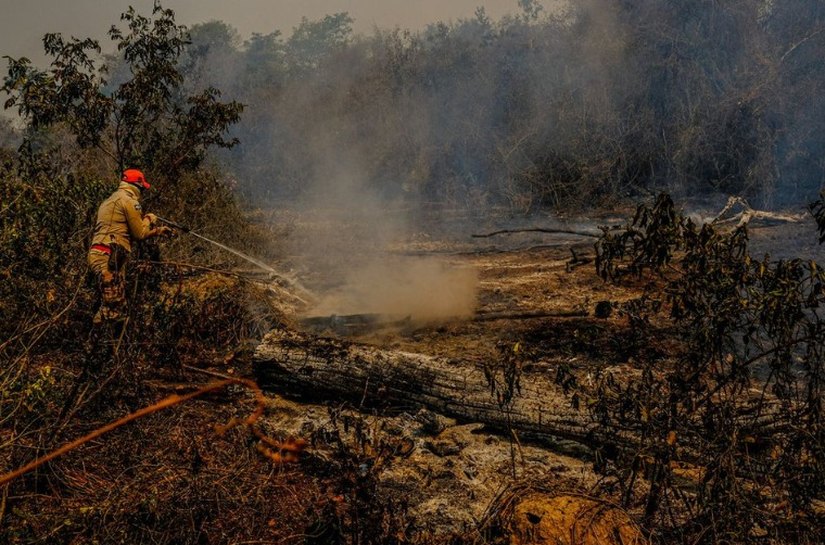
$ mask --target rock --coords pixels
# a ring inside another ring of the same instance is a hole
[[[610,301],[604,300],[597,302],[595,307],[594,314],[595,317],[601,319],[606,319],[610,317],[612,313],[613,309],[613,305]]]

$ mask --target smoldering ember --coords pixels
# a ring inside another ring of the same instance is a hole
[[[0,122],[0,544],[613,545],[822,544],[825,531],[825,190],[825,3],[815,0],[713,2],[650,0],[479,0],[476,10],[462,2],[277,2],[197,3],[172,0],[123,4],[122,15],[102,20],[114,4],[39,2],[6,8],[0,34],[39,44],[27,53],[5,51]],[[64,30],[79,17],[101,26],[90,38]],[[32,29],[34,19],[54,26],[51,34]]]

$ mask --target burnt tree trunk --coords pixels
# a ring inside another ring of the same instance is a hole
[[[425,408],[461,421],[482,423],[493,429],[506,432],[515,431],[519,436],[557,444],[559,439],[571,440],[587,445],[618,445],[626,442],[617,434],[602,438],[585,412],[573,408],[569,399],[550,378],[536,374],[522,377],[520,390],[506,410],[501,407],[492,392],[482,367],[465,362],[457,363],[446,358],[398,351],[389,351],[336,339],[317,337],[295,332],[275,331],[265,337],[255,353],[254,368],[259,385],[266,390],[300,397],[348,402],[360,407],[377,407],[408,411]]]

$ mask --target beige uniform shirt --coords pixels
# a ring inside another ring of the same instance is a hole
[[[139,202],[140,191],[131,184],[121,182],[118,189],[99,206],[92,244],[102,244],[107,245],[115,243],[123,247],[127,252],[131,250],[131,240],[143,240],[150,234],[151,230],[149,219],[144,217]]]

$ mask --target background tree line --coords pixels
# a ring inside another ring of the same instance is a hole
[[[449,23],[434,23],[421,32],[378,28],[369,36],[353,34],[351,17],[342,12],[316,21],[305,20],[289,34],[256,34],[243,42],[233,27],[219,21],[193,26],[185,67],[193,82],[216,86],[248,108],[233,133],[244,143],[227,156],[243,191],[282,198],[301,194],[346,171],[386,197],[457,205],[508,204],[524,208],[604,202],[652,189],[665,189],[681,196],[713,191],[743,194],[766,206],[803,202],[816,195],[823,182],[823,105],[825,33],[825,3],[819,0],[660,1],[589,0],[576,3],[564,13],[545,11],[537,1],[521,0],[519,13],[494,22],[479,8],[474,17]]]

